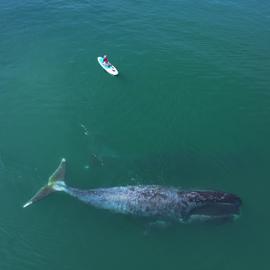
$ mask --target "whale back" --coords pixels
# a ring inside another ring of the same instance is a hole
[[[223,218],[229,216],[238,215],[241,203],[241,200],[236,196],[232,194],[223,192],[204,190],[185,190],[173,187],[165,187],[157,185],[144,185],[140,186],[131,186],[104,188],[92,189],[86,191],[72,188],[68,189],[70,194],[85,202],[96,207],[105,209],[124,214],[128,214],[133,216],[146,217],[157,219],[178,221],[183,222],[189,222],[197,219],[212,219]]]

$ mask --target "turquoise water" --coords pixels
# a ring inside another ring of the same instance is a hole
[[[197,269],[255,269],[268,269],[269,230],[270,222],[269,212],[270,96],[269,92],[270,48],[270,4],[266,1],[217,1],[213,0],[201,1],[89,1],[1,0],[0,5],[0,121],[0,191],[1,195],[0,244],[0,270],[39,269]],[[84,188],[136,184],[157,184],[218,189],[238,194],[244,201],[241,217],[234,223],[217,226],[202,225],[192,226],[181,225],[161,230],[152,230],[146,234],[143,221],[94,209],[62,194],[57,194],[27,209],[20,207],[46,181],[63,156],[68,160],[68,184]],[[121,73],[116,79],[104,72],[98,64],[96,57],[105,53]],[[93,162],[93,153],[100,162]]]

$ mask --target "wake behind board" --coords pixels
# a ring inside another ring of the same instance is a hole
[[[118,75],[118,70],[110,63],[107,64],[103,63],[103,57],[97,57],[97,59],[102,68],[110,74],[114,76]]]

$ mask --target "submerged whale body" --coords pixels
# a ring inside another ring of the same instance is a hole
[[[185,190],[173,187],[165,187],[156,185],[125,186],[106,188],[102,188],[83,190],[67,186],[64,180],[65,174],[66,160],[62,159],[60,165],[49,179],[48,184],[40,189],[23,207],[26,207],[34,203],[56,191],[62,191],[86,203],[95,207],[110,210],[118,213],[141,217],[150,218],[157,220],[171,221],[175,222],[188,223],[195,221],[225,221],[232,220],[240,214],[241,199],[234,194],[217,191],[207,190]]]

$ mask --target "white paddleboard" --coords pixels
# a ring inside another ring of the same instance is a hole
[[[98,57],[97,59],[102,68],[110,74],[115,76],[119,74],[117,69],[110,63],[107,64],[103,63],[103,57]]]

